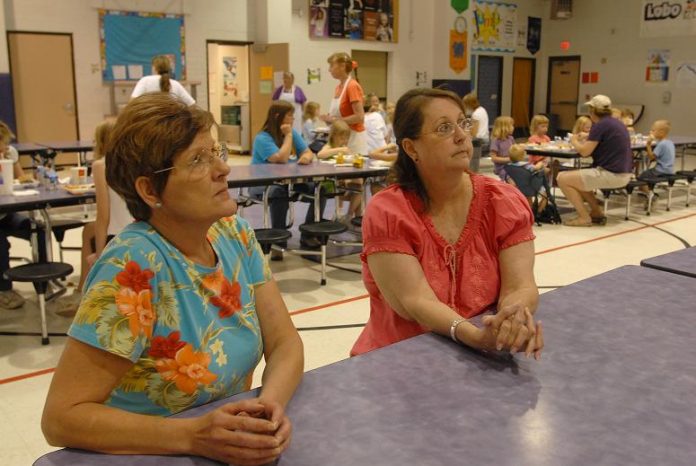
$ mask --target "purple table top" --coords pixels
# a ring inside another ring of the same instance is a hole
[[[54,190],[47,190],[43,187],[33,188],[38,191],[38,195],[19,196],[9,195],[0,195],[0,213],[25,211],[37,209],[43,209],[47,207],[59,207],[76,205],[90,203],[94,201],[95,197],[95,193],[87,193],[74,195],[59,187]]]
[[[696,403],[692,400],[696,389],[696,348],[693,343],[695,289],[691,279],[636,266],[626,266],[542,295],[538,315],[545,325],[546,349],[540,363],[517,356],[480,354],[433,334],[422,335],[382,349],[308,372],[287,410],[295,426],[292,444],[277,463],[281,466],[334,465],[535,465],[692,465],[696,454]],[[103,455],[67,449],[45,455],[36,462],[35,466],[211,465],[218,464],[204,458]],[[224,400],[184,413],[195,416],[222,404]],[[253,391],[233,398],[253,396]]]
[[[371,167],[366,159],[364,168],[342,167],[337,167],[331,164],[319,163],[314,163],[306,165],[300,165],[295,163],[281,164],[260,164],[240,166],[232,166],[228,179],[229,188],[267,185],[275,182],[288,181],[298,182],[334,178],[338,179],[363,178],[374,176],[385,176],[390,168],[384,167]]]
[[[15,147],[20,155],[27,155],[42,154],[48,152],[49,148],[45,146],[32,143],[12,143],[11,145]]]
[[[696,279],[696,247],[692,247],[684,249],[640,261],[642,266],[691,277]]]

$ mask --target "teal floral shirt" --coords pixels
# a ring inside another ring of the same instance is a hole
[[[90,272],[86,284],[86,292],[69,332],[70,337],[127,359],[135,363],[111,393],[105,404],[133,412],[156,415],[168,415],[250,389],[253,372],[264,351],[255,304],[255,287],[271,279],[271,272],[251,228],[243,219],[234,216],[219,220],[209,230],[208,239],[217,256],[217,266],[207,267],[193,263],[148,224],[142,221],[131,224],[112,240]]]

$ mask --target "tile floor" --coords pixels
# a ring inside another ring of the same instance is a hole
[[[642,259],[696,244],[696,197],[692,199],[692,206],[687,208],[683,191],[675,194],[671,212],[665,212],[665,196],[661,197],[651,216],[644,215],[640,207],[642,203],[635,197],[631,220],[623,221],[624,204],[617,201],[610,205],[608,224],[604,227],[574,228],[552,225],[537,227],[535,276],[542,293],[626,264],[638,264]],[[342,269],[359,267],[359,260],[356,255],[333,259],[329,262],[342,268],[329,268],[327,287],[319,286],[319,265],[289,254],[283,262],[273,262],[272,267],[288,308],[304,340],[307,371],[345,358],[369,313],[369,302],[359,274]],[[51,449],[44,440],[40,430],[41,411],[51,377],[65,341],[65,337],[52,337],[50,346],[41,346],[38,336],[0,336],[0,463],[4,466],[24,466]],[[31,285],[20,284],[15,287],[29,299],[23,309],[0,312],[0,332],[35,332],[39,330],[38,309]],[[57,315],[49,303],[49,332],[64,332],[70,323],[69,319]],[[29,256],[28,244],[20,240],[12,240],[12,255]],[[80,245],[79,230],[72,230],[67,235],[66,244]],[[66,261],[79,265],[79,252],[66,252]],[[696,167],[696,157],[690,155],[687,166]],[[238,158],[234,163],[247,163],[248,158]]]

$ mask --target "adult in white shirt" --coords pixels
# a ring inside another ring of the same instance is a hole
[[[366,98],[364,122],[365,130],[367,138],[368,154],[386,145],[388,130],[384,119],[379,112],[379,107],[370,104]]]
[[[136,85],[131,95],[131,99],[145,94],[159,92],[167,92],[174,96],[183,103],[189,106],[195,104],[195,101],[183,86],[177,81],[170,78],[171,72],[171,66],[168,56],[160,55],[152,58],[152,64],[153,68],[157,74],[142,77]]]
[[[463,103],[467,114],[470,114],[472,121],[472,126],[471,133],[473,137],[481,140],[486,143],[489,141],[489,118],[487,112],[484,107],[481,106],[475,93],[469,93],[463,97]]]

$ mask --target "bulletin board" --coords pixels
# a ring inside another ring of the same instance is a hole
[[[394,43],[398,42],[398,19],[399,15],[398,0],[310,0],[309,29],[310,38],[333,38],[390,42]]]
[[[152,74],[151,61],[154,56],[165,55],[169,57],[172,64],[173,78],[185,81],[186,75],[184,25],[184,16],[164,13],[119,11],[99,9],[100,50],[103,81],[126,80],[137,80],[143,76]]]

